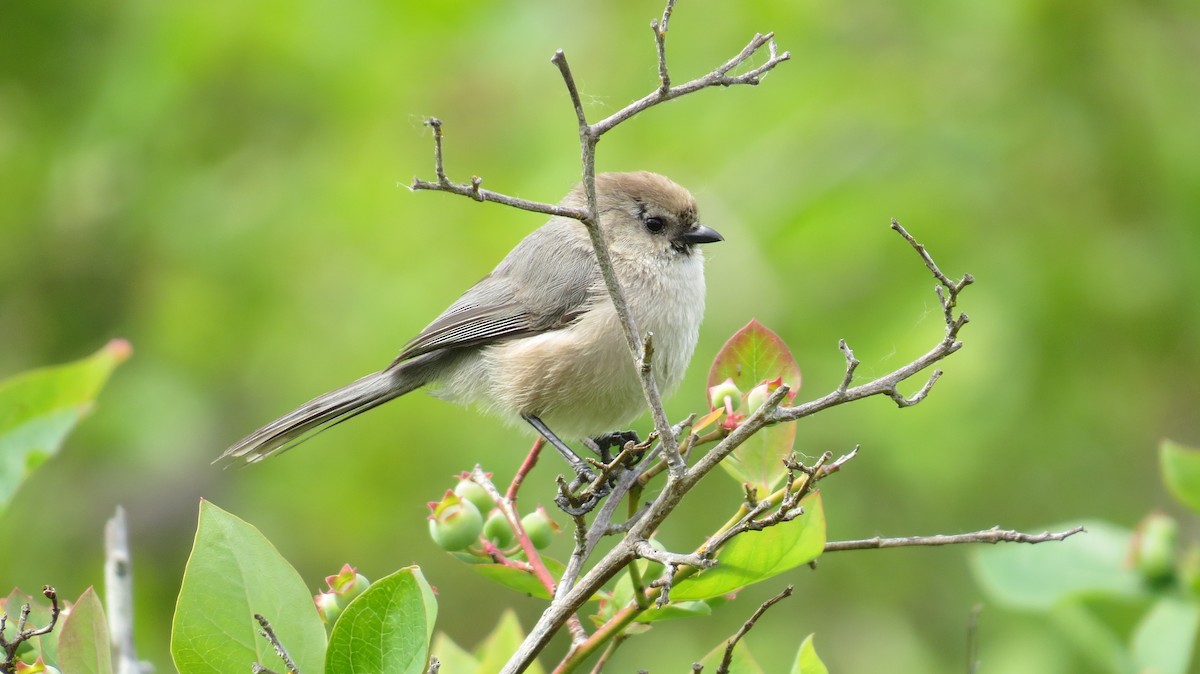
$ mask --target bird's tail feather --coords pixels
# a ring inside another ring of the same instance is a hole
[[[417,388],[423,383],[418,377],[408,376],[404,368],[391,368],[361,378],[348,385],[317,397],[247,436],[226,450],[214,463],[230,463],[243,457],[247,463],[257,462],[271,455],[285,451],[335,425]]]

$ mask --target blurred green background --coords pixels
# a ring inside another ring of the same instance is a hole
[[[550,55],[565,47],[591,115],[609,113],[657,84],[649,20],[663,9],[658,2],[207,2],[14,0],[0,5],[0,375],[83,356],[119,335],[136,349],[65,450],[29,481],[0,521],[0,589],[54,584],[68,597],[102,581],[102,522],[120,502],[131,517],[140,653],[169,672],[168,627],[201,496],[257,524],[316,588],[347,560],[372,578],[420,562],[441,594],[441,628],[469,647],[514,603],[528,628],[541,604],[490,585],[439,552],[425,534],[425,505],[477,461],[507,480],[530,440],[490,419],[419,394],[364,416],[267,465],[223,472],[208,465],[233,440],[311,397],[385,365],[406,341],[543,219],[489,204],[396,186],[433,173],[426,115],[445,120],[448,171],[459,180],[478,173],[492,189],[555,202],[579,176],[575,121]],[[806,375],[802,399],[836,387],[843,367],[838,338],[855,347],[863,378],[888,371],[930,348],[943,331],[930,276],[887,223],[894,215],[929,246],[948,274],[974,273],[979,283],[964,294],[966,344],[924,405],[902,411],[883,398],[832,411],[800,424],[798,449],[814,454],[863,444],[860,458],[824,487],[831,538],[963,532],[995,525],[1040,531],[1046,524],[1100,516],[1130,527],[1151,507],[1169,507],[1152,457],[1160,436],[1200,444],[1200,122],[1200,4],[1179,0],[862,3],[681,1],[671,24],[669,54],[676,82],[703,74],[738,51],[755,31],[773,30],[794,57],[756,88],[713,90],[652,110],[603,139],[600,170],[655,169],[689,187],[726,242],[709,248],[709,310],[686,385],[667,404],[673,419],[702,408],[707,362],[733,331],[755,316],[790,343]],[[735,629],[761,600],[793,581],[799,596],[770,612],[748,641],[767,671],[779,671],[809,631],[832,671],[962,672],[968,612],[983,597],[969,576],[967,548],[841,553],[748,592],[714,619],[664,624],[624,647],[612,670],[682,671]],[[988,605],[979,621],[981,654],[987,673],[1088,671],[1043,619]],[[715,475],[661,534],[670,547],[693,548],[739,501],[735,483]],[[556,463],[546,459],[525,491],[525,503],[549,502]]]

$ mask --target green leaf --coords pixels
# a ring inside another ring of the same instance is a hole
[[[255,527],[209,503],[202,500],[194,546],[186,566],[172,626],[171,651],[175,665],[181,674],[223,674],[247,671],[255,661],[279,672],[284,667],[270,644],[259,634],[260,628],[253,614],[263,614],[302,672],[321,672],[324,664],[325,631],[310,594],[299,574]]]
[[[790,674],[828,674],[828,670],[817,654],[813,643],[814,635],[810,634],[805,639],[801,645],[794,663]]]
[[[758,531],[750,531],[735,537],[717,553],[717,566],[681,581],[671,591],[671,601],[699,600],[731,593],[814,560],[823,552],[826,540],[825,516],[819,491],[815,491],[800,501],[806,512],[793,520]]]
[[[68,364],[37,369],[20,374],[0,382],[0,511],[9,503],[21,482],[39,465],[58,451],[68,433],[86,412],[115,367],[130,355],[129,343],[122,340],[114,340],[92,356]]]
[[[1133,640],[1133,655],[1139,672],[1153,672],[1157,674],[1187,674],[1200,625],[1200,604],[1180,597],[1167,596],[1156,602],[1135,630]]]
[[[431,588],[417,566],[408,566],[372,584],[365,592],[350,603],[335,624],[330,638],[325,665],[325,674],[421,674],[426,671],[429,653],[429,644],[437,614],[437,604]]]
[[[1064,643],[1069,644],[1092,665],[1094,671],[1115,674],[1130,674],[1137,671],[1125,642],[1126,634],[1116,632],[1115,626],[1100,617],[1088,604],[1094,603],[1082,600],[1060,601],[1049,609],[1048,613],[1058,632],[1064,636]]]
[[[531,573],[515,568],[492,562],[479,562],[479,557],[470,553],[458,552],[449,553],[467,564],[473,571],[499,584],[524,594],[543,599],[551,599],[552,597],[541,582]],[[559,578],[565,573],[565,567],[561,562],[542,555],[541,559],[552,577]]]
[[[502,615],[495,629],[489,634],[475,651],[475,655],[479,662],[479,667],[476,671],[482,674],[489,674],[500,671],[511,656],[518,648],[524,639],[524,633],[515,614],[512,610],[506,610]],[[544,671],[536,661],[525,671],[531,674],[544,674]]]
[[[58,663],[61,670],[70,674],[112,674],[112,659],[109,633],[104,608],[93,589],[89,587],[74,604],[61,629],[58,639],[59,658]]]
[[[1086,531],[1062,541],[1035,545],[1003,544],[985,549],[974,549],[973,570],[978,581],[993,598],[1012,607],[1039,610],[1047,609],[1066,597],[1095,595],[1122,598],[1136,598],[1142,594],[1140,577],[1126,563],[1132,531],[1101,521],[1086,522]],[[1053,531],[1066,529],[1078,523],[1049,527]]]
[[[745,395],[762,382],[779,378],[795,392],[799,390],[801,383],[801,373],[798,365],[785,344],[780,337],[754,319],[733,335],[715,357],[709,372],[707,386],[712,387],[730,378]],[[735,480],[755,487],[760,496],[771,493],[787,473],[782,461],[792,450],[796,434],[796,424],[778,424],[761,430],[738,448],[720,464]],[[749,414],[754,410],[744,409],[742,413]]]
[[[1169,440],[1163,440],[1160,444],[1160,462],[1164,480],[1169,490],[1176,499],[1196,512],[1200,513],[1200,450],[1184,446]]]

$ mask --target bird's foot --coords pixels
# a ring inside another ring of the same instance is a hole
[[[614,431],[591,439],[591,443],[595,446],[596,451],[600,458],[604,463],[611,463],[613,455],[610,449],[615,448],[619,451],[632,441],[635,445],[641,442],[638,433],[633,430],[627,430],[625,431]]]

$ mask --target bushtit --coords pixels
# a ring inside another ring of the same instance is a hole
[[[528,421],[561,451],[569,451],[550,429],[567,438],[590,438],[630,423],[644,408],[643,392],[619,320],[604,283],[585,226],[572,219],[555,216],[520,242],[497,266],[406,345],[389,367],[314,399],[244,438],[225,451],[220,460],[242,457],[252,463],[290,447],[331,426],[423,386],[431,386],[438,397],[479,406],[512,422]],[[650,172],[600,174],[596,179],[599,223],[610,248],[613,266],[640,332],[654,334],[653,369],[660,389],[667,393],[680,383],[696,344],[705,302],[703,257],[696,245],[723,240],[717,232],[699,223],[693,196],[671,180]],[[564,207],[585,208],[585,196],[579,185],[562,200]],[[568,459],[578,471],[582,464],[572,453]]]

